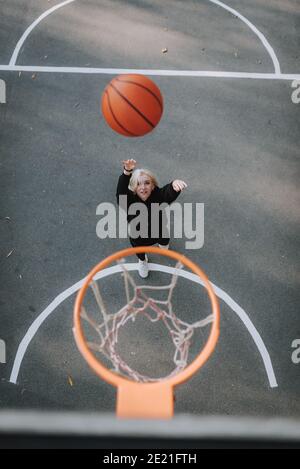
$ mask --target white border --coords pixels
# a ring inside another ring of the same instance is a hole
[[[259,39],[265,48],[269,55],[273,63],[274,67],[275,75],[280,77],[281,73],[280,64],[278,59],[275,53],[273,48],[266,38],[246,17],[241,14],[236,10],[228,6],[224,3],[218,0],[207,0],[212,3],[230,12],[230,13],[238,18],[248,26],[251,30]],[[46,11],[41,15],[28,27],[19,40],[12,54],[9,64],[9,66],[15,66],[19,53],[25,42],[28,37],[35,27],[44,19],[59,9],[70,4],[76,0],[67,0],[63,2],[54,6]],[[135,73],[132,70],[131,73]]]
[[[15,65],[18,57],[18,55],[24,43],[29,35],[36,26],[45,18],[51,14],[55,11],[75,1],[76,0],[67,0],[49,9],[41,15],[28,27],[19,40],[14,50],[10,60],[9,65]]]
[[[113,69],[74,67],[50,67],[28,66],[16,66],[18,55],[27,38],[34,28],[45,18],[58,9],[76,1],[74,0],[68,0],[49,9],[41,15],[28,27],[19,40],[13,52],[8,66],[0,65],[0,70],[4,71],[62,73],[106,74],[139,73],[150,75],[170,76],[201,77],[236,78],[293,80],[300,79],[300,74],[281,74],[279,62],[273,49],[263,34],[248,20],[242,15],[232,8],[217,0],[207,0],[225,9],[235,15],[247,25],[259,38],[269,54],[274,65],[275,73],[237,73],[229,72],[197,71],[153,70]],[[26,351],[33,337],[47,317],[52,313],[59,304],[72,294],[79,289],[83,282],[82,280],[71,287],[57,297],[38,317],[31,326],[19,346],[15,359],[10,379],[11,382],[16,383],[21,364]],[[269,381],[271,387],[276,387],[277,384],[269,354],[258,332],[243,309],[236,303],[224,292],[220,288],[215,286],[216,293],[239,317],[247,328],[260,352],[265,366]],[[180,275],[185,276],[191,280],[201,283],[198,277],[186,271],[180,271]],[[157,264],[150,264],[150,268],[154,270],[168,271],[171,267],[161,266]],[[119,266],[111,267],[100,273],[99,278],[112,273]],[[130,270],[137,269],[137,264],[129,264],[125,266]]]
[[[35,320],[30,327],[19,345],[9,381],[15,384],[17,383],[18,376],[23,359],[29,345],[35,335],[43,323],[56,308],[65,300],[81,288],[85,279],[82,279],[56,297],[40,315]],[[247,314],[228,294],[218,287],[212,284],[215,290],[216,295],[228,305],[237,315],[243,323],[251,336],[262,358],[269,382],[270,387],[273,388],[278,386],[270,357],[266,347],[260,335]],[[197,283],[203,285],[202,281],[197,275],[185,270],[180,270],[167,266],[153,263],[149,263],[149,270],[156,271],[172,274],[175,272],[180,276]],[[105,269],[99,272],[94,278],[99,279],[111,275],[122,272],[122,268],[119,264]],[[123,265],[129,271],[138,270],[138,263],[127,263]]]
[[[249,20],[242,15],[236,10],[230,7],[229,7],[220,1],[218,0],[207,0],[225,9],[231,13],[236,16],[246,24],[258,37],[266,49],[270,56],[273,63],[275,72],[276,74],[280,74],[281,73],[279,61],[274,51],[274,50],[266,38]]]
[[[286,80],[291,81],[296,80],[300,80],[300,74],[286,74],[246,72],[213,71],[182,70],[136,69],[100,68],[78,67],[37,66],[25,66],[17,65],[13,66],[7,65],[0,65],[0,71],[19,72],[53,73],[86,74],[106,74],[110,75],[129,74],[140,74],[156,76],[192,77],[215,78],[255,79],[276,80]]]

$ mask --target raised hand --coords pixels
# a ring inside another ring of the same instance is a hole
[[[125,170],[130,171],[134,169],[136,165],[136,160],[132,159],[126,159],[128,160],[123,160],[122,162],[125,169]]]
[[[173,181],[172,184],[173,189],[177,192],[181,191],[187,187],[187,185],[184,181],[180,180],[177,180],[177,179]]]

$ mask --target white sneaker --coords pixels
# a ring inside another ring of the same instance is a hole
[[[148,276],[149,271],[148,262],[148,258],[146,257],[144,261],[143,261],[139,259],[139,263],[138,267],[139,275],[143,278],[149,277]]]
[[[158,247],[162,249],[164,248],[165,249],[169,249],[169,244],[165,245],[158,244]]]

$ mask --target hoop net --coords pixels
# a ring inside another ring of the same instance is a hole
[[[196,329],[203,328],[214,321],[214,314],[209,314],[203,319],[190,324],[178,318],[173,308],[172,298],[178,279],[178,273],[183,267],[182,262],[177,262],[172,274],[170,283],[161,286],[149,285],[137,285],[134,279],[125,266],[123,258],[116,261],[120,268],[124,283],[126,298],[126,304],[116,312],[109,312],[107,308],[95,276],[89,285],[95,298],[98,309],[97,316],[89,311],[83,304],[80,311],[81,318],[96,334],[96,340],[86,342],[90,350],[102,354],[109,362],[112,371],[133,381],[142,383],[163,381],[171,378],[187,367],[191,341]],[[152,378],[132,369],[118,353],[117,348],[120,331],[127,323],[135,321],[138,316],[143,316],[153,323],[161,321],[167,329],[174,346],[174,370],[166,376],[159,378]],[[158,290],[165,292],[165,300],[154,299],[153,294]]]

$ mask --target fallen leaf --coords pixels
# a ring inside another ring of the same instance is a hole
[[[68,377],[68,381],[71,387],[72,385],[73,387],[73,382],[71,377],[69,375]]]
[[[30,77],[34,80],[36,78],[36,74],[34,74]]]

